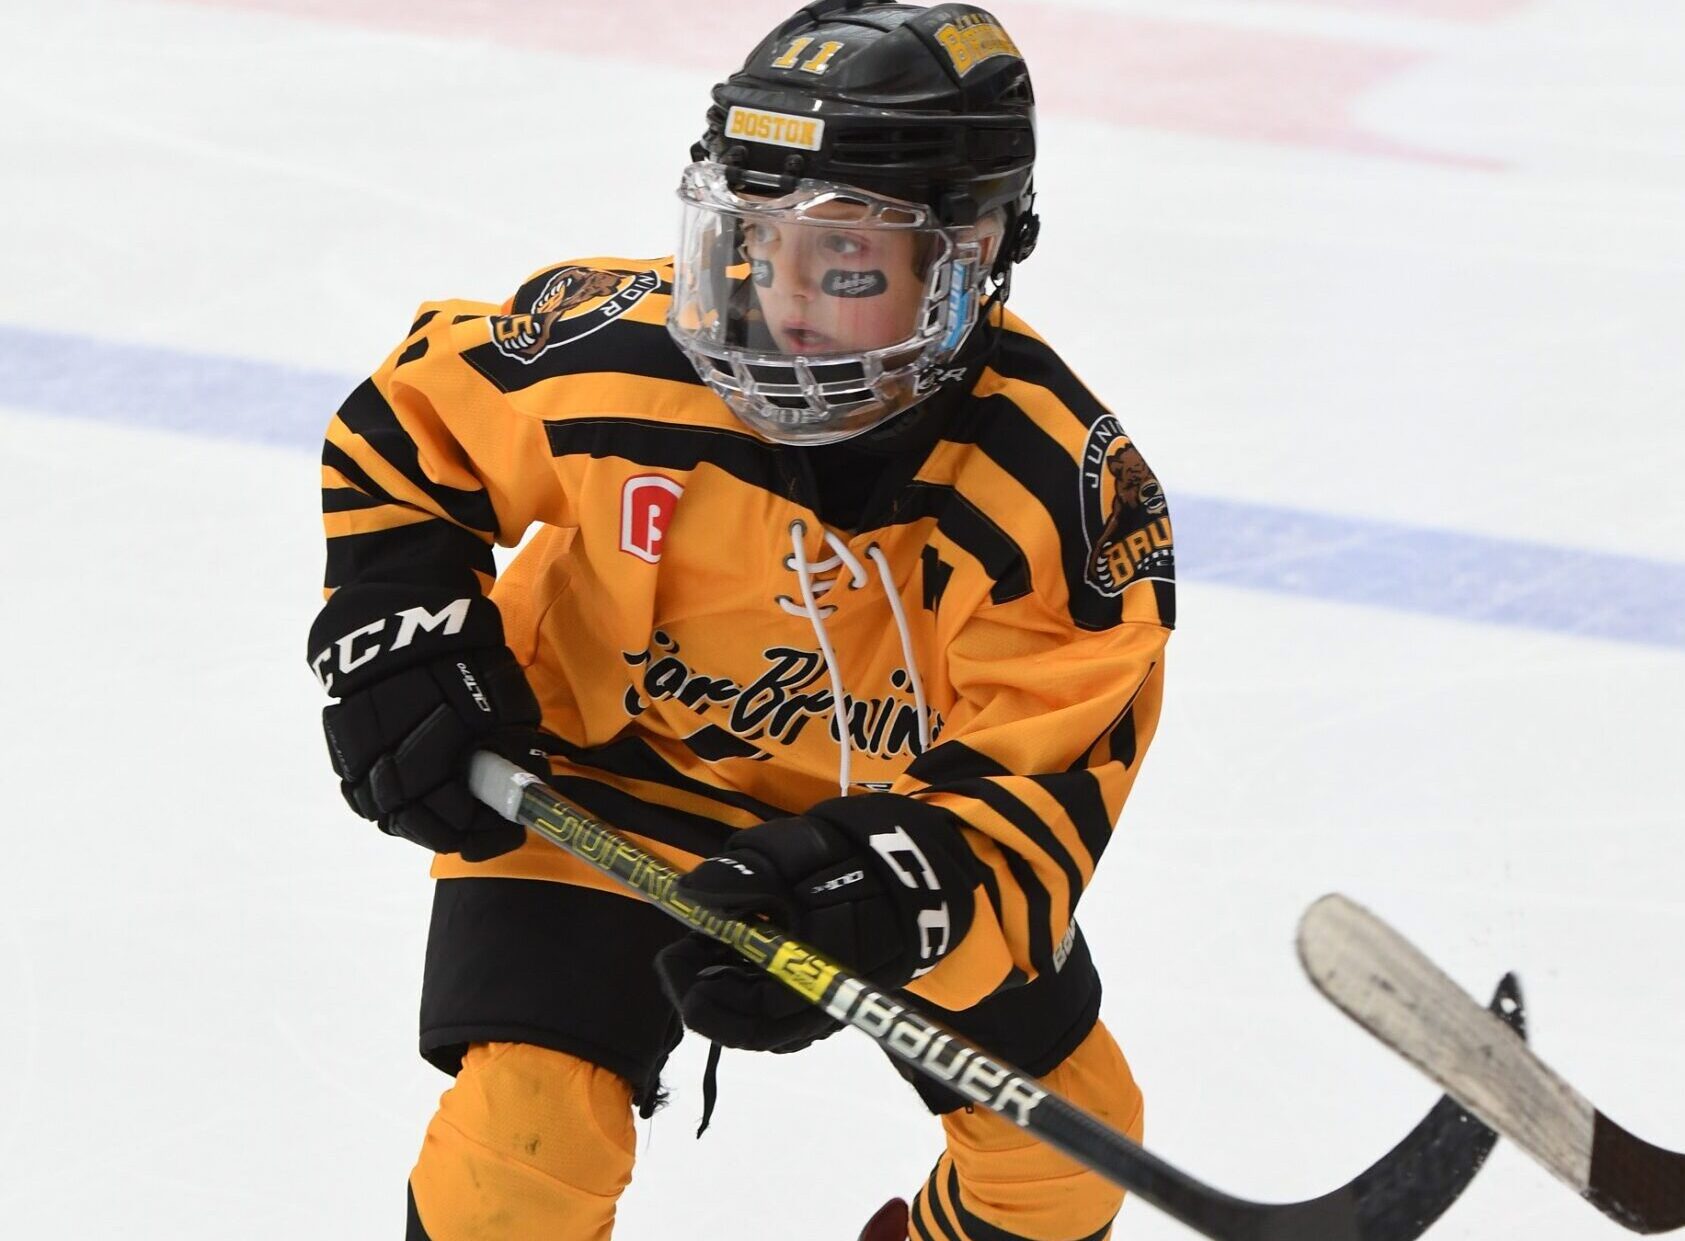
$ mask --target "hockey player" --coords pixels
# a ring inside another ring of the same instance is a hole
[[[544,775],[563,795],[685,871],[692,894],[724,912],[765,916],[942,1018],[1122,1130],[1140,1136],[1142,1099],[1099,1012],[1100,982],[1074,915],[1155,731],[1173,603],[1171,529],[1161,489],[1117,421],[1004,304],[1013,268],[1035,245],[1033,95],[1024,61],[997,19],[977,7],[820,0],[777,28],[722,85],[681,182],[682,236],[671,260],[584,259],[544,269],[501,306],[455,301],[425,305],[406,339],[331,420],[323,460],[328,600],[310,634],[310,661],[335,701],[324,714],[333,765],[356,812],[433,851],[436,886],[421,1004],[421,1053],[456,1078],[431,1121],[410,1181],[409,1240],[606,1239],[635,1158],[632,1112],[657,1106],[660,1072],[684,1025],[727,1047],[794,1052],[837,1028],[827,1016],[473,800],[463,782],[468,755],[488,747]],[[912,1081],[948,1140],[904,1221],[892,1210],[873,1221],[874,1237],[1058,1241],[1108,1237],[1122,1194],[1102,1179],[924,1079]],[[538,529],[500,578],[491,554]]]

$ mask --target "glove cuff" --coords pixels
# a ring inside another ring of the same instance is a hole
[[[361,583],[341,588],[328,601],[310,630],[308,656],[311,668],[331,696],[341,699],[407,668],[430,662],[452,652],[506,646],[500,612],[490,599],[468,590],[454,591],[395,583]]]
[[[907,976],[915,978],[927,973],[958,946],[972,924],[974,910],[974,890],[981,880],[980,864],[965,842],[956,819],[945,810],[901,794],[875,793],[829,799],[808,809],[807,815],[847,834],[863,856],[875,863],[880,877],[902,915],[903,925],[913,929],[915,941],[909,948]]]

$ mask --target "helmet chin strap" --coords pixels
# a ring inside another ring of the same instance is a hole
[[[1026,195],[1021,208],[1016,211],[996,253],[990,276],[994,284],[979,310],[976,330],[989,333],[987,353],[991,361],[999,342],[999,337],[991,318],[995,309],[1009,299],[1015,266],[1029,257],[1036,247],[1040,231],[1040,219],[1034,210],[1035,194],[1032,188]]]
[[[1014,262],[1006,258],[1004,261],[997,260],[997,267],[989,274],[993,285],[978,310],[977,323],[973,330],[992,328],[991,317],[997,307],[1004,305],[1010,295]]]

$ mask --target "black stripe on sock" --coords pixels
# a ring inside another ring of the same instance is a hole
[[[942,1241],[970,1241],[962,1235],[958,1228],[948,1216],[940,1201],[937,1184],[937,1170],[940,1166],[940,1159],[937,1166],[933,1170],[925,1188],[926,1205],[932,1219],[940,1230]]]
[[[406,1185],[407,1211],[405,1241],[432,1241],[420,1219],[413,1192],[413,1186]]]
[[[997,1227],[971,1213],[964,1205],[956,1168],[950,1166],[948,1188],[960,1224],[966,1235],[966,1241],[1030,1241],[1021,1235]],[[1113,1222],[1109,1220],[1099,1230],[1072,1241],[1102,1241]]]

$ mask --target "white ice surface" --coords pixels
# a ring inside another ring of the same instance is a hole
[[[313,454],[72,418],[21,403],[0,409],[0,635],[10,663],[0,754],[0,819],[10,850],[0,877],[0,1233],[17,1238],[395,1238],[405,1175],[443,1078],[414,1057],[415,1004],[429,891],[423,855],[348,816],[327,772],[302,650],[321,572]],[[1122,416],[1171,490],[1685,562],[1685,348],[1685,15],[1668,2],[1548,0],[1481,21],[1440,18],[1457,4],[1158,2],[1095,6],[1117,14],[1414,51],[1425,59],[1361,97],[1364,130],[1497,166],[1439,164],[1046,113],[1040,178],[1047,235],[1014,300]],[[1634,1132],[1685,1148],[1685,864],[1681,858],[1685,653],[1236,590],[1188,577],[1159,739],[1081,917],[1107,979],[1106,1015],[1148,1092],[1148,1145],[1229,1192],[1270,1199],[1319,1194],[1378,1156],[1432,1103],[1434,1090],[1314,997],[1290,950],[1297,912],[1322,891],[1342,889],[1389,917],[1477,993],[1518,967],[1543,1055]],[[343,373],[367,371],[401,335],[416,301],[445,294],[501,298],[531,269],[568,254],[658,253],[669,244],[673,174],[698,126],[707,71],[553,52],[209,5],[0,0],[0,328],[33,329]],[[864,1041],[843,1035],[793,1059],[727,1056],[714,1130],[693,1142],[702,1048],[688,1041],[670,1065],[673,1105],[646,1125],[617,1236],[846,1237],[885,1196],[914,1190],[937,1150],[937,1129]],[[1572,1241],[1620,1232],[1503,1146],[1432,1237]],[[1120,1217],[1119,1241],[1191,1235],[1137,1202]]]

